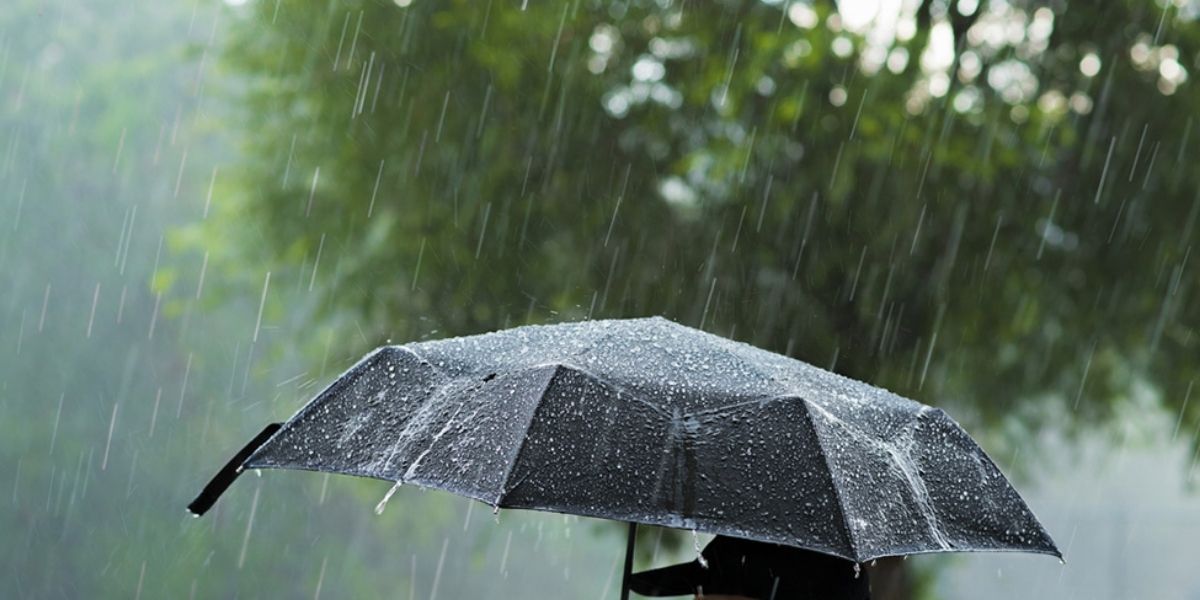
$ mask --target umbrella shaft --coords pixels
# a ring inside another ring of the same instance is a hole
[[[628,527],[626,553],[625,557],[620,598],[623,600],[628,600],[630,589],[630,578],[632,570],[637,526],[635,522],[629,522]]]

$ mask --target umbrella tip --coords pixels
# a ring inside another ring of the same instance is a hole
[[[215,500],[209,502],[203,501],[203,494],[187,506],[186,511],[187,514],[194,518],[198,518],[205,514],[212,505]]]

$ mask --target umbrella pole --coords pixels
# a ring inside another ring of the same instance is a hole
[[[628,524],[627,542],[622,581],[622,587],[620,596],[621,600],[628,600],[630,589],[630,576],[632,571],[637,525],[634,521]]]

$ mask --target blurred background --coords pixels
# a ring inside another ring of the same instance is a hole
[[[962,423],[1018,485],[1069,561],[1011,555],[919,556],[872,565],[878,598],[1200,598],[1193,540],[1200,534],[1197,455],[1200,420],[1200,174],[1199,1],[1116,0],[1099,4],[1005,0],[388,0],[190,0],[133,4],[111,0],[9,0],[0,14],[0,524],[0,596],[11,598],[525,597],[610,598],[617,593],[624,528],[570,516],[492,511],[441,492],[402,489],[381,516],[372,511],[389,483],[291,471],[243,477],[206,518],[194,520],[183,509],[220,465],[267,422],[285,419],[367,350],[385,343],[477,333],[528,323],[656,315],[748,342],[944,407]],[[638,565],[661,565],[693,555],[691,535],[645,528]]]

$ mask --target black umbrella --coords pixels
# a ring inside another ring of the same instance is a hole
[[[1061,556],[1053,541],[1000,471],[967,433],[942,411],[783,356],[657,318],[522,327],[489,334],[379,348],[347,371],[277,430],[268,428],[237,455],[188,508],[202,515],[243,468],[287,468],[349,474],[447,490],[497,507],[536,509],[630,522],[629,549],[638,522],[803,547],[861,563],[884,556],[953,551],[1024,551]]]

